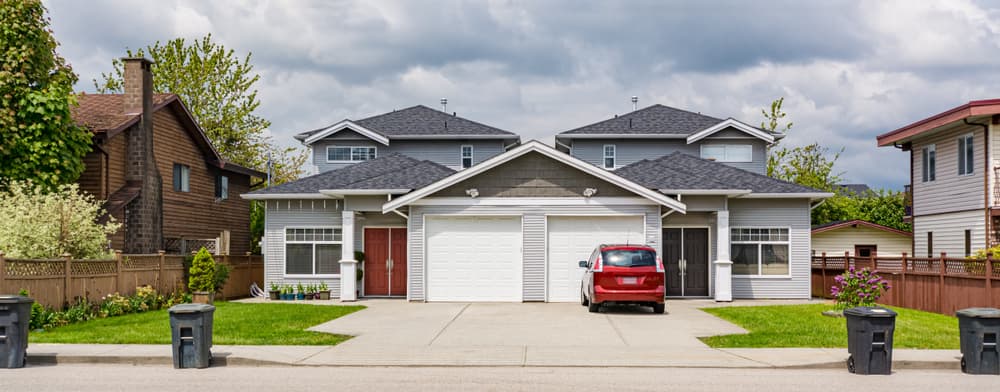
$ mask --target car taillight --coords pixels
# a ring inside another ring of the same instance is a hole
[[[603,266],[602,259],[599,255],[594,263],[593,267],[593,271],[598,272],[604,271],[603,270]]]
[[[664,272],[665,272],[663,264],[662,259],[658,257],[656,261],[656,271],[661,273]]]

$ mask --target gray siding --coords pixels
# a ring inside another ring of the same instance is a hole
[[[928,257],[927,240],[927,233],[932,231],[933,249],[932,257],[939,257],[941,252],[947,253],[949,257],[965,257],[965,230],[971,230],[971,248],[972,252],[986,247],[985,228],[985,209],[926,216],[914,216],[914,235],[913,240],[914,250],[913,257]]]
[[[285,259],[284,232],[285,227],[308,227],[312,226],[335,227],[342,227],[341,208],[344,206],[337,201],[332,200],[274,200],[266,201],[264,244],[265,258],[265,288],[272,283],[293,285],[297,283],[310,284],[317,284],[322,281],[328,285],[331,291],[331,296],[340,297],[340,278],[334,278],[330,279],[284,278]]]
[[[964,126],[913,142],[913,214],[916,216],[985,208],[983,175],[988,174],[984,167],[984,136],[982,127]],[[973,175],[958,175],[958,136],[973,133],[975,158]],[[923,148],[934,143],[936,152],[936,181],[922,182],[923,158]],[[981,223],[985,218],[981,216],[978,219]]]
[[[733,298],[810,298],[810,266],[811,234],[809,201],[804,199],[734,199],[729,201],[730,227],[788,227],[790,239],[790,277],[733,277]]]
[[[546,215],[627,215],[644,214],[646,218],[646,242],[652,244],[659,244],[661,235],[660,210],[656,205],[583,205],[579,206],[411,206],[408,235],[410,245],[409,266],[409,299],[415,301],[425,301],[424,258],[425,254],[423,224],[425,215],[444,214],[483,215],[521,215],[522,219],[524,240],[522,247],[523,273],[523,301],[544,301],[546,288],[545,275],[547,253],[544,245],[546,236]]]
[[[313,144],[313,164],[322,172],[346,167],[352,163],[327,163],[327,147],[335,145],[340,146],[376,146],[378,155],[394,152],[422,160],[428,160],[457,170],[461,168],[461,145],[473,145],[473,163],[477,164],[503,152],[505,143],[501,140],[449,140],[431,141],[409,140],[392,140],[388,146],[370,140],[352,132],[343,131]]]
[[[746,163],[732,162],[726,162],[725,164],[742,169],[762,174],[766,172],[766,146],[764,142],[758,139],[749,139],[707,138],[693,144],[688,144],[682,139],[577,139],[572,142],[571,152],[573,156],[592,164],[603,167],[603,146],[607,144],[614,144],[616,148],[616,167],[622,167],[644,159],[656,159],[676,151],[680,151],[693,156],[700,157],[700,145],[705,144],[748,144],[752,145],[753,162]]]

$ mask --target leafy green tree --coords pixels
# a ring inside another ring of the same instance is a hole
[[[60,185],[53,191],[26,181],[11,181],[5,191],[0,192],[0,249],[12,258],[52,258],[68,253],[75,257],[84,259],[97,258],[107,255],[107,236],[117,231],[121,225],[109,217],[107,222],[99,223],[97,219],[103,215],[102,202],[91,195],[80,191],[77,184]]]
[[[793,126],[792,122],[786,122],[783,128],[778,123],[788,115],[782,109],[784,97],[781,97],[771,102],[770,111],[760,109],[764,119],[761,124],[761,128],[773,133],[778,132],[787,133]],[[788,154],[787,150],[783,148],[779,150],[778,145],[781,140],[777,140],[768,148],[775,151],[768,155],[767,170],[767,175],[772,176],[778,165],[779,161],[775,159],[776,155],[784,156]]]
[[[58,45],[49,26],[45,7],[37,0],[0,1],[0,74],[0,182],[15,180],[31,180],[35,185],[52,190],[59,185],[75,181],[84,170],[83,158],[90,149],[91,134],[72,121],[70,108],[77,103],[71,89],[77,78],[65,60],[55,52]]]
[[[206,248],[202,247],[194,257],[189,272],[189,279],[188,288],[193,292],[215,292],[216,276],[217,267],[213,258]]]
[[[817,142],[803,147],[783,148],[772,152],[768,160],[774,160],[776,164],[770,176],[783,180],[825,191],[833,191],[835,187],[842,179],[841,174],[834,171],[834,166],[843,149],[833,155],[832,158],[828,158],[828,149],[819,145]]]

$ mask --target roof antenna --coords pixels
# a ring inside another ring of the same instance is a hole
[[[445,112],[447,111],[447,107],[448,99],[446,98],[442,98],[440,99],[440,103],[442,106],[442,111]]]
[[[633,111],[635,111],[637,110],[638,98],[637,96],[633,96],[631,97],[631,101],[633,104]]]

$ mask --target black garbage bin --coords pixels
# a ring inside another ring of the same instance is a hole
[[[34,300],[28,297],[7,295],[0,295],[0,368],[20,368],[26,365],[26,351],[28,343],[28,338],[31,309]]]
[[[210,367],[211,355],[213,319],[215,307],[207,304],[182,304],[171,307],[169,311],[172,334],[172,351],[174,368],[205,368]]]
[[[964,373],[973,374],[981,374],[1000,375],[1000,355],[997,345],[1000,334],[1000,309],[990,308],[968,308],[955,312],[959,320],[960,338],[960,344],[962,355],[961,368]]]
[[[891,374],[893,332],[896,313],[890,309],[875,307],[857,307],[844,310],[847,321],[849,357],[847,361],[848,370],[853,373],[860,374]]]

